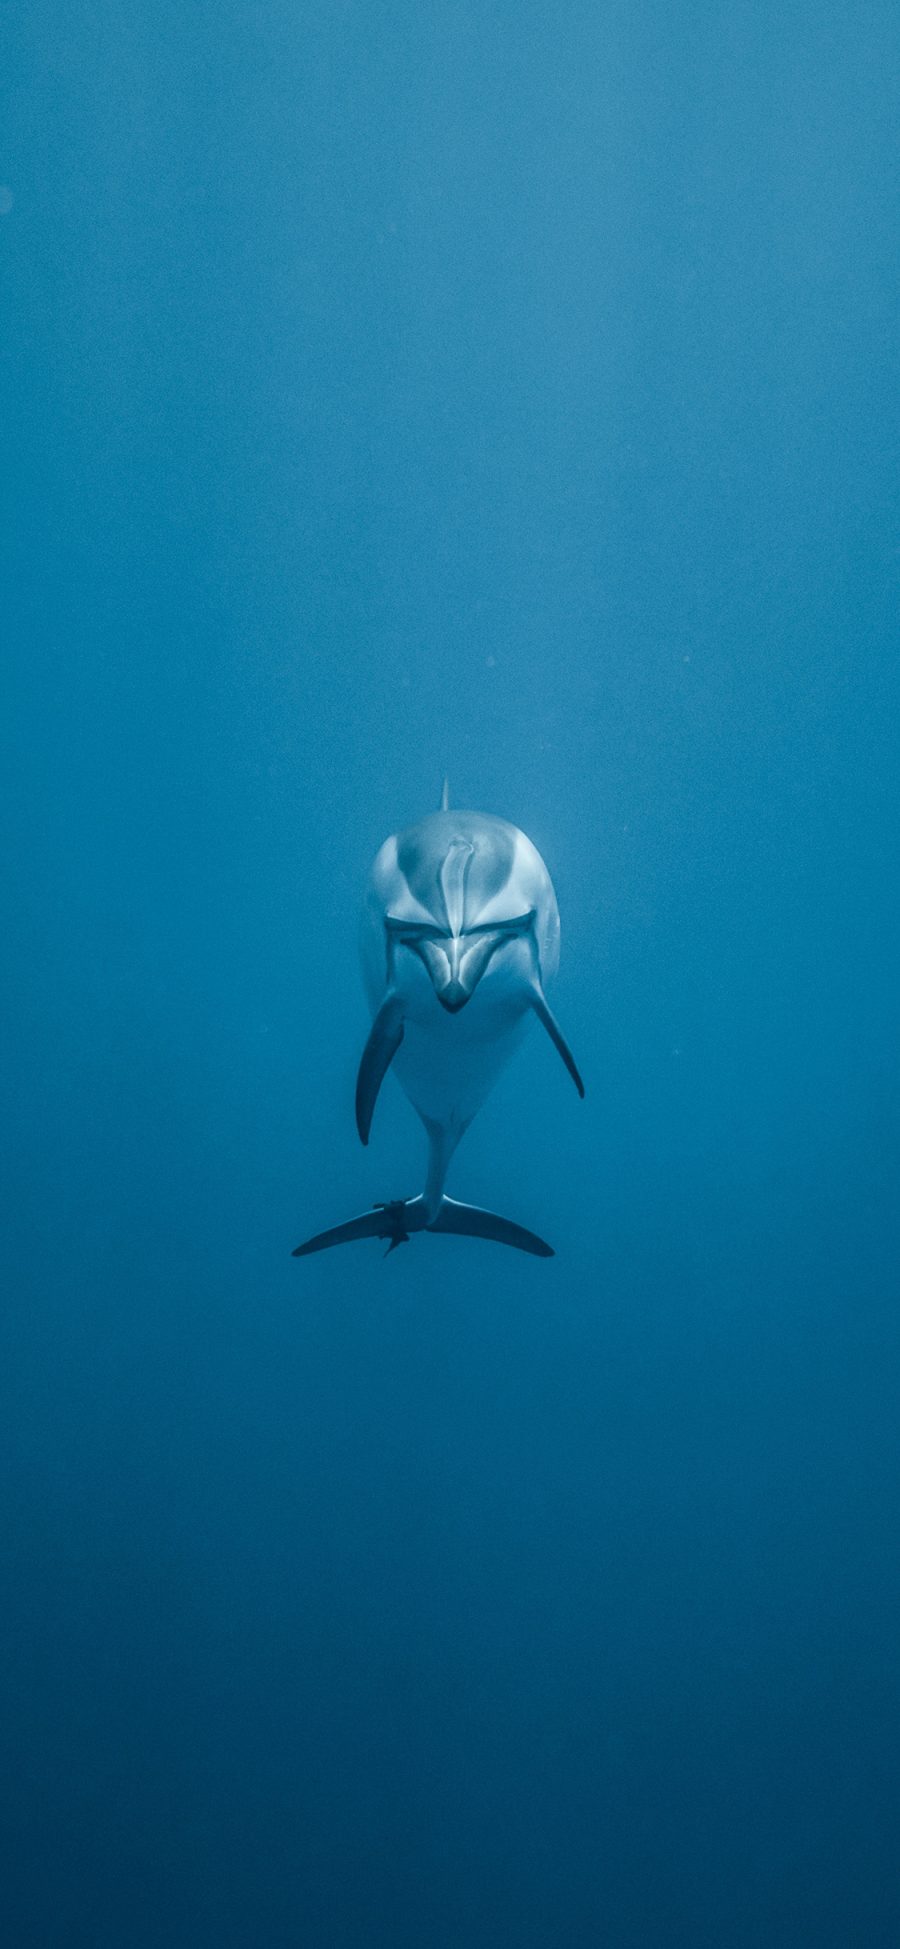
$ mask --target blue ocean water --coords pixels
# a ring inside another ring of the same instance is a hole
[[[897,11],[882,4],[489,4],[125,6],[10,0],[2,31],[3,781],[7,827],[0,1663],[4,1766],[0,1937],[12,1949],[714,1949],[892,1947],[900,1940],[900,1295],[897,1274]],[[377,845],[436,806],[445,771],[455,800],[515,821],[546,856],[562,909],[562,964],[552,998],[588,1084],[583,1105],[536,1029],[460,1147],[449,1189],[533,1225],[558,1248],[548,1263],[469,1240],[419,1238],[384,1262],[374,1242],[295,1262],[290,1249],[311,1231],[422,1185],[422,1133],[389,1082],[365,1153],[353,1131],[353,1076],[369,1022],[355,955],[359,899]]]

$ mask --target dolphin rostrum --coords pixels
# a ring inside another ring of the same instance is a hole
[[[450,810],[446,785],[440,810],[384,842],[372,866],[362,919],[361,952],[373,1022],[358,1070],[355,1117],[361,1141],[366,1145],[381,1084],[390,1067],[425,1125],[429,1148],[426,1188],[414,1199],[389,1201],[303,1243],[295,1257],[366,1236],[387,1239],[389,1253],[418,1231],[465,1234],[494,1240],[542,1256],[552,1256],[552,1247],[517,1223],[447,1197],[443,1187],[455,1148],[534,1015],[544,1025],[582,1097],[585,1089],[568,1044],[545,998],[544,985],[556,971],[559,953],[559,915],[553,887],[543,860],[527,837],[513,825],[489,814]]]

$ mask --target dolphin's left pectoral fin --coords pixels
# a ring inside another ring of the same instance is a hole
[[[356,1086],[356,1119],[359,1135],[363,1145],[367,1144],[375,1106],[382,1081],[403,1038],[402,1001],[394,992],[389,992],[377,1012],[361,1059]]]
[[[531,1004],[538,1018],[546,1029],[564,1062],[582,1099],[585,1094],[584,1084],[574,1058],[564,1035],[547,1002],[540,985],[536,982],[531,989]]]

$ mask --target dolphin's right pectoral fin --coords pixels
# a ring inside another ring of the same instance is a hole
[[[356,1122],[361,1141],[365,1145],[368,1141],[373,1113],[382,1081],[403,1038],[402,1002],[395,993],[390,992],[377,1012],[361,1059],[356,1086]]]
[[[438,1216],[426,1229],[432,1232],[471,1236],[495,1241],[543,1257],[554,1256],[554,1248],[533,1232],[514,1222],[485,1209],[458,1202],[445,1195]]]

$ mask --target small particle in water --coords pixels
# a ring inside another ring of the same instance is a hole
[[[497,658],[492,654],[490,654],[485,658],[486,667],[491,668],[496,667]]]
[[[13,208],[14,200],[13,194],[9,187],[5,185],[0,185],[0,216],[9,214]]]

